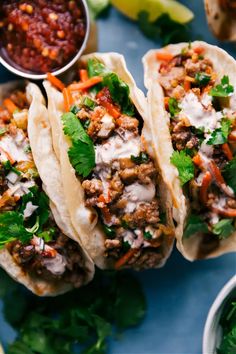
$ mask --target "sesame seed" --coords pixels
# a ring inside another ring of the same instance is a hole
[[[8,26],[8,31],[12,31],[13,29],[14,28],[12,23],[9,23]]]
[[[58,32],[57,30],[57,34],[58,38],[63,39],[65,36],[65,32],[63,30],[59,30]]]
[[[33,9],[32,5],[28,4],[26,7],[26,11],[28,14],[32,14],[33,13]]]
[[[45,58],[46,57],[49,55],[49,52],[48,48],[44,48],[42,52],[42,54]]]

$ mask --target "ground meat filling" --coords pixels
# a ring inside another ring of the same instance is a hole
[[[95,104],[93,109],[81,107],[76,115],[83,123],[87,120],[86,131],[95,144],[96,160],[96,166],[88,178],[83,180],[82,184],[85,194],[85,206],[97,208],[106,236],[105,244],[106,256],[117,263],[122,257],[130,255],[122,266],[133,266],[137,268],[155,267],[163,257],[163,244],[164,238],[172,234],[170,228],[164,226],[161,220],[158,200],[157,173],[153,160],[146,152],[140,133],[142,123],[139,116],[133,117],[121,113],[122,109],[113,102],[109,90],[105,87],[95,97],[92,93],[88,94]],[[112,116],[115,110],[116,117]]]
[[[223,98],[219,98],[210,92],[222,79],[214,69],[212,61],[206,57],[204,48],[191,46],[183,48],[180,54],[175,56],[165,52],[157,53],[157,57],[160,62],[159,73],[159,81],[164,91],[165,97],[165,107],[170,117],[170,130],[173,148],[177,152],[185,155],[187,160],[191,157],[194,169],[194,176],[186,182],[183,188],[188,195],[191,203],[191,213],[201,218],[207,225],[209,232],[204,233],[212,236],[212,245],[207,246],[209,252],[220,243],[214,231],[215,225],[225,218],[232,218],[230,222],[233,226],[236,215],[236,199],[233,191],[224,180],[223,171],[232,159],[235,148],[235,143],[229,139],[230,135],[225,143],[210,141],[216,132],[221,130],[222,119],[229,120],[230,132],[235,130],[235,121],[236,115],[234,101],[234,87],[231,94]],[[207,242],[209,245],[209,237]]]
[[[85,266],[84,261],[79,245],[61,233],[59,233],[55,240],[47,243],[46,246],[41,240],[40,251],[39,248],[39,240],[33,239],[30,243],[25,245],[18,241],[12,242],[7,247],[13,258],[16,263],[21,266],[23,270],[31,276],[52,282],[59,282],[63,281],[76,287],[80,287],[85,277]]]
[[[0,108],[0,214],[1,218],[9,212],[21,213],[24,220],[24,227],[31,228],[31,221],[37,220],[33,213],[39,208],[37,203],[38,199],[33,199],[24,206],[24,210],[20,211],[22,207],[23,199],[32,192],[32,188],[35,188],[35,192],[44,199],[48,200],[42,189],[42,184],[33,160],[27,133],[28,105],[25,92],[21,91],[15,91],[3,101],[3,107]],[[79,287],[83,282],[86,275],[85,262],[79,245],[64,235],[58,228],[54,220],[49,207],[49,200],[44,205],[44,212],[48,213],[48,219],[42,224],[40,232],[32,232],[32,238],[24,242],[19,239],[5,243],[7,249],[10,253],[17,264],[27,273],[31,276],[47,281],[57,283],[62,281],[71,284],[75,287]],[[6,223],[3,222],[0,227],[6,227]]]

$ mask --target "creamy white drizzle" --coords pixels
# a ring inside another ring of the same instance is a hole
[[[98,137],[100,137],[104,138],[108,137],[110,133],[115,127],[114,120],[113,122],[113,117],[107,113],[102,117],[101,121],[102,125],[100,131],[98,133]]]
[[[25,194],[27,194],[31,191],[28,189],[32,187],[36,184],[35,183],[34,181],[27,181],[25,182],[18,182],[18,183],[14,185],[9,182],[8,184],[7,184],[11,191],[13,195],[21,197],[22,196]]]
[[[24,148],[28,145],[24,138],[24,135],[20,132],[19,131],[14,139],[11,135],[6,135],[0,139],[0,147],[5,151],[1,151],[0,157],[1,161],[6,161],[8,160],[8,156],[3,152],[6,151],[16,162],[25,161],[29,161],[30,159],[30,155],[26,153],[25,154]]]
[[[96,153],[96,165],[103,164],[110,164],[114,160],[124,158],[130,158],[131,155],[137,156],[140,152],[141,141],[139,136],[134,138],[133,134],[126,134],[123,140],[119,135],[115,135],[108,139],[104,144],[98,145],[95,147]]]
[[[66,263],[67,265],[66,259],[64,256],[58,253],[57,253],[55,257],[49,258],[44,258],[43,261],[44,266],[53,274],[59,276],[57,275],[61,275],[65,272],[66,268]]]
[[[32,204],[31,200],[30,202],[27,203],[25,208],[23,216],[24,216],[24,220],[25,219],[31,216],[34,212],[34,211],[38,209],[38,206]]]
[[[179,117],[182,118],[187,118],[192,126],[197,127],[195,128],[200,128],[204,127],[206,131],[207,130],[213,130],[217,128],[218,122],[222,119],[222,115],[221,112],[216,112],[213,108],[211,109],[205,109],[205,108],[196,95],[192,92],[188,93],[188,95],[187,93],[180,104],[181,112],[180,110]]]
[[[156,191],[154,183],[145,184],[145,185],[136,182],[132,184],[125,187],[123,195],[123,198],[127,200],[127,204],[124,211],[130,213],[134,211],[140,202],[151,202],[155,196]]]

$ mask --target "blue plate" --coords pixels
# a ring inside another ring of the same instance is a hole
[[[146,271],[137,275],[142,283],[148,299],[148,312],[146,318],[141,326],[126,331],[119,341],[110,341],[110,354],[200,354],[204,323],[210,306],[220,289],[236,272],[236,254],[228,254],[217,259],[192,263],[185,261],[178,251],[174,251],[166,266],[162,269]],[[143,89],[143,71],[141,59],[147,50],[159,46],[152,41],[145,38],[134,23],[128,20],[113,9],[109,17],[98,21],[99,33],[99,51],[117,51],[125,55],[128,67],[134,76],[140,88]],[[193,31],[199,38],[222,47],[236,56],[236,49],[234,45],[219,43],[210,33],[206,21],[202,1],[195,1],[183,1],[195,12],[195,19],[193,23]],[[14,333],[4,321],[0,312],[0,341],[6,344],[14,338]],[[6,81],[14,77],[1,67],[0,72],[0,82]]]

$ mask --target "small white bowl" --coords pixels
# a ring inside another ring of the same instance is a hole
[[[203,341],[203,354],[216,354],[216,348],[220,345],[222,337],[222,330],[219,324],[220,318],[225,304],[231,297],[236,296],[236,275],[229,280],[220,292],[212,305],[208,314],[204,330]]]

